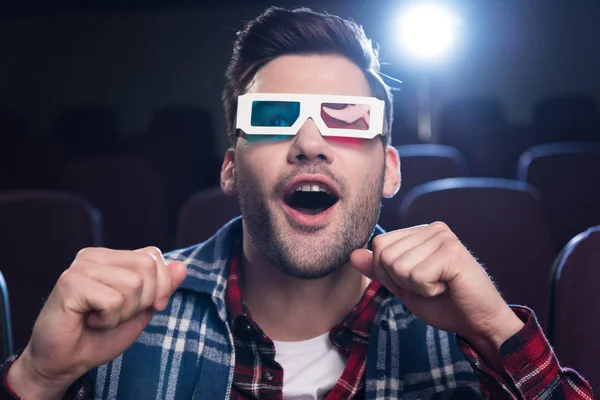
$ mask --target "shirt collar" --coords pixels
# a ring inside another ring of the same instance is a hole
[[[229,262],[229,270],[227,279],[226,298],[226,304],[229,318],[229,322],[233,325],[234,320],[239,316],[246,314],[247,310],[243,301],[240,284],[240,273],[239,262],[240,256],[239,252],[233,252]]]
[[[237,243],[241,243],[242,233],[242,217],[237,217],[226,224],[213,236],[205,242],[186,248],[178,250],[165,254],[167,262],[178,260],[184,262],[188,268],[186,277],[178,289],[208,294],[224,305],[228,262]]]

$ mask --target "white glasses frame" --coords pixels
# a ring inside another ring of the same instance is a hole
[[[264,93],[247,93],[238,97],[236,128],[241,130],[248,135],[296,135],[309,117],[314,121],[322,136],[352,137],[356,138],[371,139],[383,133],[385,101],[372,97],[317,94]],[[321,118],[321,107],[323,103],[343,103],[370,106],[370,115],[369,128],[365,130],[337,128],[329,128]],[[300,113],[294,124],[289,127],[267,126],[251,126],[252,105],[253,101],[287,101],[300,103]]]

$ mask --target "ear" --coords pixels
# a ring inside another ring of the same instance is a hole
[[[235,150],[232,148],[228,148],[226,152],[222,166],[221,170],[220,179],[221,188],[226,195],[233,196],[237,194],[236,190],[235,179]]]
[[[385,159],[386,161],[384,175],[383,196],[387,198],[391,198],[398,192],[401,183],[400,162],[399,154],[394,147],[387,145],[385,149]]]

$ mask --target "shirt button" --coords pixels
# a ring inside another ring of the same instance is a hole
[[[376,371],[376,378],[379,380],[384,380],[386,376],[385,371],[381,369],[380,369]]]
[[[381,329],[385,331],[389,330],[389,325],[388,321],[384,320],[380,322],[380,325]]]
[[[263,379],[270,382],[273,381],[274,377],[274,373],[270,370],[266,369],[262,374]]]

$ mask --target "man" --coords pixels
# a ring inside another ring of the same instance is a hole
[[[35,325],[30,342],[21,355],[11,357],[4,367],[4,395],[29,399],[92,398],[147,399],[248,399],[535,398],[592,398],[590,387],[575,371],[560,368],[530,309],[507,306],[486,274],[447,226],[438,223],[385,233],[376,227],[382,196],[393,196],[400,184],[398,153],[390,146],[391,93],[378,74],[378,60],[359,26],[334,16],[319,14],[304,9],[292,11],[272,8],[247,25],[236,41],[223,96],[231,146],[225,155],[220,182],[225,193],[238,196],[243,218],[230,222],[205,243],[163,256],[154,248],[131,251],[84,249],[59,279]]]

